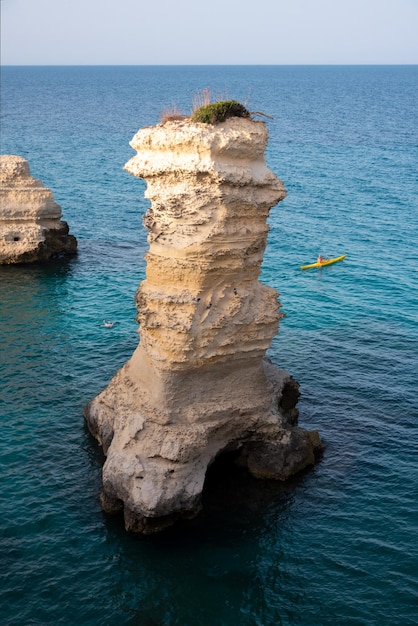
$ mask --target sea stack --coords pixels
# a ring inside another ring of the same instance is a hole
[[[29,164],[27,160],[20,156],[10,155],[0,155],[0,264],[10,264],[27,263],[37,261],[48,261],[53,259],[70,257],[76,254],[77,246],[76,238],[69,234],[69,229],[67,223],[61,220],[62,214],[60,206],[55,202],[51,190],[45,187],[42,182],[33,178],[30,174]]]
[[[270,209],[287,195],[282,184],[266,166],[264,156],[268,135],[264,122],[234,116],[218,124],[195,123],[189,119],[168,122],[139,130],[130,144],[138,153],[124,166],[127,171],[147,182],[146,197],[152,202],[143,220],[148,233],[149,251],[146,256],[146,277],[136,294],[140,342],[131,359],[119,370],[106,389],[88,404],[84,411],[88,426],[107,454],[103,474],[102,507],[110,513],[123,509],[126,530],[151,534],[180,519],[198,514],[207,468],[221,452],[236,451],[238,461],[256,477],[283,480],[313,463],[321,442],[317,431],[308,432],[296,426],[298,385],[289,374],[264,358],[279,325],[278,292],[258,281],[268,230],[266,220]]]

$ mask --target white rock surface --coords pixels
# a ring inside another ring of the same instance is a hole
[[[61,220],[62,214],[60,206],[54,201],[52,192],[39,181],[31,177],[28,162],[23,157],[12,155],[0,155],[0,264],[7,264],[24,263],[36,261],[46,261],[53,258],[72,256],[76,253],[77,243],[75,237],[68,234],[69,230],[67,223]]]
[[[107,455],[103,471],[102,507],[109,512],[123,508],[126,529],[146,533],[158,530],[180,518],[198,513],[206,470],[220,452],[241,449],[241,460],[255,477],[283,479],[315,462],[315,452],[321,448],[317,431],[310,433],[296,427],[298,385],[288,374],[263,358],[278,329],[280,315],[277,291],[258,282],[268,231],[266,221],[270,208],[287,195],[282,184],[265,165],[264,151],[269,137],[264,123],[233,117],[215,126],[179,120],[140,130],[130,143],[137,153],[124,168],[147,181],[146,197],[152,201],[143,221],[149,232],[146,277],[136,295],[141,342],[133,355],[112,380],[107,388],[84,409],[88,425]]]

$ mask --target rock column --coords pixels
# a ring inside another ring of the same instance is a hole
[[[142,221],[149,232],[146,277],[136,293],[140,338],[139,347],[102,393],[84,409],[89,428],[107,455],[103,471],[102,507],[109,512],[123,508],[126,529],[146,533],[161,529],[181,517],[193,516],[198,512],[207,468],[221,451],[241,450],[241,460],[254,476],[283,479],[313,463],[315,451],[320,445],[317,431],[310,433],[296,427],[298,386],[288,374],[263,358],[279,326],[278,292],[258,282],[268,231],[266,221],[270,208],[287,195],[282,184],[265,165],[264,153],[268,137],[265,123],[239,118],[231,118],[216,126],[185,121],[169,122],[140,130],[130,143],[137,153],[124,168],[147,182],[146,196],[152,203]]]
[[[0,264],[7,264],[26,263],[36,261],[47,261],[55,258],[70,257],[76,254],[77,242],[74,236],[70,235],[67,223],[61,220],[62,214],[60,206],[55,202],[51,190],[45,187],[41,181],[35,179],[30,175],[29,164],[23,157],[12,155],[0,155]]]

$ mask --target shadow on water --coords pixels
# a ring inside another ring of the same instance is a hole
[[[120,538],[125,537],[128,543],[136,539],[148,542],[156,546],[162,546],[166,548],[190,545],[210,536],[224,538],[229,534],[233,536],[259,529],[263,525],[265,516],[273,509],[277,515],[289,508],[294,500],[295,491],[302,486],[310,469],[302,472],[284,482],[272,480],[262,480],[252,477],[245,468],[238,466],[235,462],[237,454],[233,452],[221,454],[207,471],[202,497],[202,510],[195,518],[178,522],[161,532],[147,536],[126,533],[123,529],[123,515],[106,516],[106,526],[111,534],[116,533]]]
[[[77,259],[77,255],[69,259],[59,259],[42,262],[35,262],[23,264],[0,265],[0,285],[5,286],[8,284],[19,285],[20,283],[24,284],[28,280],[38,279],[40,280],[44,279],[65,278],[72,275]]]
[[[158,534],[147,536],[129,534],[124,530],[122,516],[105,518],[108,542],[117,547],[118,559],[117,566],[119,582],[119,618],[123,624],[157,626],[186,624],[233,623],[246,601],[246,594],[258,593],[259,581],[258,569],[259,547],[265,535],[274,527],[279,536],[295,500],[296,493],[305,481],[306,473],[302,473],[286,482],[257,480],[249,475],[247,471],[235,465],[235,454],[223,454],[208,469],[203,494],[203,510],[195,519],[180,522]]]

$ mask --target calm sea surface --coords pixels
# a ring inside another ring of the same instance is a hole
[[[418,67],[5,67],[2,71],[2,153],[27,157],[33,175],[50,187],[80,245],[77,259],[63,265],[0,268],[0,465],[1,487],[0,544],[0,587],[1,623],[7,626],[54,624],[169,626],[321,626],[417,626],[418,620],[418,248],[417,119]],[[158,122],[163,111],[174,106],[188,114],[197,91],[208,87],[215,97],[237,99],[275,118],[266,120],[270,135],[266,163],[284,181],[289,196],[271,211],[269,240],[261,279],[279,290],[285,316],[269,354],[275,363],[289,370],[301,384],[300,425],[319,429],[326,446],[321,464],[286,486],[212,476],[206,497],[206,514],[192,524],[146,539],[127,535],[118,520],[104,518],[99,503],[102,455],[83,424],[82,409],[130,356],[138,342],[133,295],[144,274],[145,233],[140,222],[148,204],[142,197],[146,184],[123,171],[122,166],[134,154],[128,143],[138,128]],[[346,261],[325,269],[300,272],[299,265],[313,261],[319,252],[331,256],[347,253]],[[118,321],[112,329],[100,327],[103,319]]]

